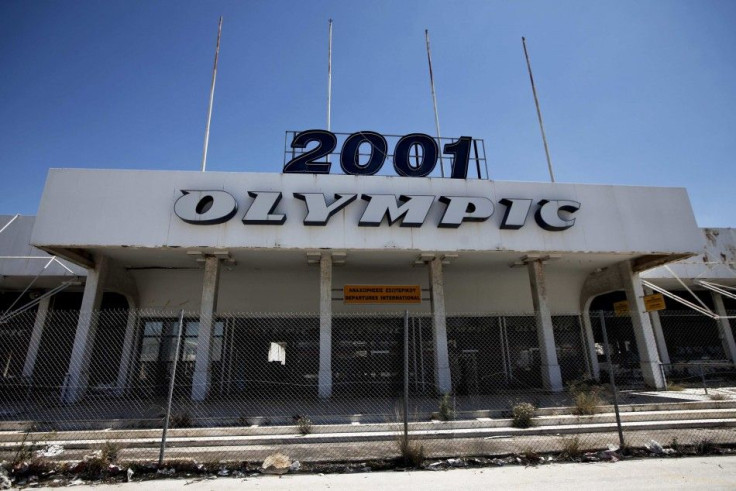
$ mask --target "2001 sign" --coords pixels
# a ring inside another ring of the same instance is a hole
[[[345,174],[354,175],[374,175],[382,168],[388,154],[388,144],[386,138],[378,133],[370,131],[362,131],[348,135],[340,152],[340,166]],[[396,144],[393,155],[393,166],[398,175],[409,177],[427,177],[436,167],[439,154],[439,149],[436,140],[427,134],[413,133],[401,137]],[[332,165],[328,162],[316,162],[333,152],[337,144],[337,136],[331,132],[323,130],[306,130],[295,135],[290,146],[295,149],[305,149],[309,143],[318,142],[316,147],[293,158],[284,166],[283,173],[301,173],[328,174]],[[452,156],[451,178],[463,179],[467,177],[472,137],[462,136],[456,142],[444,144],[443,153]],[[360,150],[363,145],[370,146],[370,154],[361,154]],[[410,157],[410,151],[416,146],[413,166]],[[368,155],[367,161],[361,162],[360,155]]]

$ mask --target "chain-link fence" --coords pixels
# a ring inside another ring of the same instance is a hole
[[[630,318],[607,312],[589,314],[589,322],[580,314],[551,315],[555,347],[540,346],[542,323],[535,314],[448,314],[444,325],[428,314],[333,314],[330,326],[316,314],[221,314],[210,322],[191,312],[157,311],[102,311],[91,313],[52,310],[44,315],[29,311],[0,321],[0,430],[0,460],[12,460],[20,448],[31,446],[53,459],[77,459],[104,446],[114,446],[119,460],[148,461],[159,458],[164,427],[168,426],[165,458],[207,461],[261,461],[276,450],[302,461],[394,459],[411,448],[427,457],[488,456],[524,452],[564,452],[607,449],[610,444],[641,446],[655,439],[664,446],[703,443],[736,444],[736,374],[722,323],[685,313],[659,314],[649,334],[639,332]],[[643,338],[648,344],[648,352],[636,346]]]

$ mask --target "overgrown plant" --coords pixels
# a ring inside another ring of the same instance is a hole
[[[417,441],[412,439],[407,434],[406,436],[402,431],[397,437],[396,441],[403,465],[413,467],[419,467],[424,462],[425,458],[424,446]]]
[[[453,406],[451,396],[448,392],[441,397],[439,404],[438,413],[439,419],[443,421],[449,421],[455,419],[455,411],[453,410]]]
[[[28,440],[31,433],[35,430],[35,426],[30,426],[24,433],[24,435],[20,445],[13,458],[12,465],[14,466],[21,463],[29,461],[33,459],[33,452],[35,445],[35,441],[32,441],[29,445]]]
[[[120,446],[117,442],[106,441],[100,450],[100,457],[102,461],[111,464],[117,462],[119,455],[120,450]]]
[[[569,459],[571,460],[579,458],[583,453],[580,444],[580,440],[578,436],[570,438],[563,438],[562,443],[563,449],[560,457],[564,459]]]
[[[296,419],[296,423],[298,430],[302,435],[306,435],[311,433],[313,429],[313,424],[309,417],[301,416]]]
[[[531,403],[523,402],[513,406],[512,411],[512,426],[519,428],[527,428],[532,426],[535,408]]]
[[[717,448],[716,444],[711,440],[707,439],[703,439],[695,443],[695,450],[697,454],[702,455],[707,455],[716,452]]]
[[[676,436],[674,437],[673,437],[669,445],[671,448],[677,452],[679,452],[681,451],[681,447]]]
[[[667,390],[670,391],[684,391],[685,387],[681,385],[677,384],[673,382],[668,382],[667,385]]]
[[[573,413],[577,415],[592,415],[597,413],[599,407],[603,402],[600,396],[601,388],[595,381],[589,380],[572,381],[568,386],[569,392],[573,395],[575,406]]]

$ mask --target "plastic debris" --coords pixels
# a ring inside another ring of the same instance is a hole
[[[298,460],[294,460],[289,467],[289,470],[293,472],[296,472],[300,470],[301,466],[300,462]]]
[[[664,452],[664,448],[658,442],[654,440],[651,440],[644,445],[646,449],[655,454],[663,454]]]
[[[9,489],[12,487],[12,483],[10,479],[9,479],[6,471],[1,466],[0,469],[0,489]]]
[[[63,446],[57,444],[53,444],[48,446],[44,449],[36,451],[36,455],[39,457],[53,457],[59,455],[64,452]]]
[[[134,474],[134,472],[130,467],[129,469],[128,467],[126,476],[127,478],[127,482],[131,482]]]

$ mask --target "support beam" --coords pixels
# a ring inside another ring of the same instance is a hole
[[[44,327],[48,312],[51,296],[46,296],[41,299],[38,304],[33,329],[31,335],[29,346],[27,351],[22,376],[28,378],[32,377],[40,345]]]
[[[536,322],[538,343],[540,356],[542,384],[545,389],[555,392],[563,391],[561,372],[557,357],[551,313],[549,307],[543,263],[541,260],[531,260],[527,263]]]
[[[202,294],[196,355],[192,386],[191,398],[195,401],[204,401],[208,395],[211,383],[211,369],[210,365],[213,335],[217,305],[220,269],[220,258],[209,254],[205,259]]]
[[[430,286],[431,286],[432,330],[433,336],[435,382],[436,390],[441,394],[446,394],[452,392],[451,374],[449,364],[446,325],[446,315],[444,293],[443,266],[441,257],[436,256],[428,262]]]
[[[718,325],[719,338],[721,339],[725,355],[730,359],[732,363],[736,363],[736,344],[734,341],[733,332],[728,318],[726,318],[727,314],[721,295],[715,292],[711,292],[716,312],[720,317],[717,321]]]
[[[643,299],[644,293],[640,278],[638,273],[633,272],[630,261],[623,261],[619,266],[620,273],[629,306],[629,311],[639,354],[640,365],[644,382],[649,386],[656,389],[665,389],[665,382],[660,367],[660,362],[655,337],[650,318],[647,314]]]
[[[592,379],[599,380],[600,376],[600,366],[598,360],[598,354],[596,349],[596,345],[593,332],[589,309],[590,302],[588,302],[586,308],[584,308],[580,316],[582,320],[586,348],[588,352],[588,358],[590,363],[588,377]]]
[[[332,256],[330,252],[322,252],[320,259],[320,306],[319,355],[318,390],[318,394],[320,398],[330,398],[332,394],[332,367],[331,362],[332,344],[331,340],[332,328]]]
[[[123,343],[119,368],[117,379],[116,388],[117,395],[123,395],[127,388],[130,369],[133,360],[135,341],[136,343],[137,309],[136,305],[129,297],[128,302],[128,313],[125,333]]]
[[[83,397],[88,385],[90,365],[97,327],[98,313],[102,301],[103,285],[108,269],[108,258],[100,257],[95,260],[95,267],[88,270],[70,361],[68,370],[62,390],[62,402],[69,404],[75,403]]]
[[[660,361],[666,365],[670,364],[670,360],[661,322],[660,316],[658,311],[651,311],[649,314],[655,338]],[[654,292],[650,289],[646,288],[644,290],[646,295],[650,295]]]

